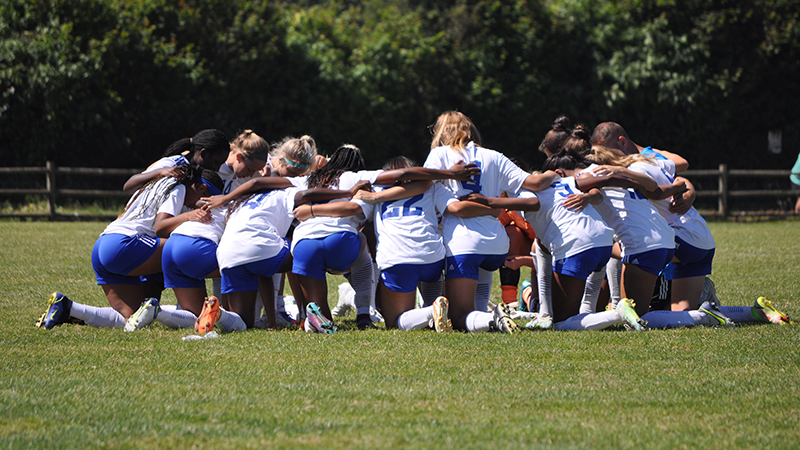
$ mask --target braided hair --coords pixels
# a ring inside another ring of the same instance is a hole
[[[338,185],[338,180],[342,173],[350,171],[357,171],[364,170],[365,164],[359,148],[350,144],[343,144],[334,152],[326,165],[310,174],[307,181],[308,188],[327,188]]]
[[[181,169],[181,175],[177,177],[168,177],[162,176],[149,181],[140,188],[134,195],[128,203],[118,218],[123,217],[130,207],[137,199],[142,198],[138,211],[128,219],[130,220],[135,219],[142,216],[146,211],[154,206],[158,208],[169,195],[174,188],[181,184],[188,185],[194,182],[195,178],[198,178],[203,169],[199,168],[192,168],[185,164],[176,166]],[[156,187],[164,178],[168,178],[172,180],[171,184],[167,184],[163,189],[156,189]]]

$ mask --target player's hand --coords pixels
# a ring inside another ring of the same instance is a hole
[[[516,270],[523,266],[524,257],[520,256],[507,256],[504,265],[505,266],[513,270]]]
[[[187,220],[192,221],[203,223],[211,223],[213,220],[211,213],[207,209],[199,208],[201,209],[196,209],[189,211],[185,213]]]
[[[477,193],[470,193],[459,198],[459,200],[464,201],[470,201],[488,206],[490,206],[487,198],[481,194]]]
[[[374,204],[379,202],[377,197],[377,193],[372,192],[364,190],[360,190],[354,194],[353,197],[354,200],[359,200],[365,203],[370,204]]]
[[[305,221],[312,217],[313,206],[309,204],[305,204],[298,207],[293,210],[293,214],[295,218],[301,222]]]
[[[206,211],[224,206],[229,202],[223,199],[226,197],[222,195],[215,195],[217,196],[205,197],[201,198],[201,202],[206,202],[202,207]]]
[[[366,180],[361,180],[356,183],[350,190],[352,196],[353,195],[354,196],[357,192],[366,191],[372,192],[372,186],[370,182]]]
[[[570,194],[562,204],[565,207],[569,210],[574,211],[580,211],[590,204],[590,195],[585,193],[578,194]]]
[[[459,161],[451,167],[450,167],[449,171],[453,174],[453,178],[459,181],[475,181],[472,179],[480,174],[480,168],[473,163],[466,163],[462,160]]]

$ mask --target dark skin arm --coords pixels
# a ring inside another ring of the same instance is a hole
[[[518,198],[496,197],[486,197],[480,194],[472,193],[460,198],[460,200],[480,203],[488,206],[494,208],[506,209],[518,211],[538,211],[540,208],[540,204],[537,198]]]
[[[354,202],[338,202],[314,205],[307,204],[297,207],[293,212],[295,217],[302,222],[312,217],[322,216],[327,217],[347,217],[359,214],[363,212],[360,205]]]
[[[606,176],[594,176],[586,174],[575,179],[576,187],[583,192],[588,192],[596,188],[608,187],[633,188],[644,194],[648,191],[641,184],[636,181],[621,175],[614,174]]]
[[[295,205],[321,203],[336,199],[347,198],[354,196],[355,193],[363,189],[368,189],[370,186],[369,182],[363,181],[353,186],[350,190],[340,190],[321,188],[313,188],[302,191],[296,193],[295,198]]]
[[[144,173],[136,174],[130,177],[123,186],[123,190],[125,193],[132,194],[142,187],[143,185],[152,180],[162,177],[168,176],[177,178],[185,172],[178,165],[173,167],[168,167]]]
[[[390,185],[400,181],[423,180],[454,179],[460,181],[470,181],[472,178],[480,173],[480,169],[473,163],[465,164],[459,163],[446,170],[431,169],[419,167],[414,167],[384,171],[375,179],[375,184],[384,185]]]
[[[489,215],[497,218],[503,210],[499,208],[495,208],[473,201],[459,201],[451,203],[446,209],[446,212],[462,218],[468,218]]]
[[[291,182],[287,179],[282,177],[259,177],[248,181],[237,188],[228,194],[220,196],[221,195],[203,198],[204,201],[209,202],[202,208],[207,209],[217,208],[226,205],[231,201],[239,196],[264,190],[271,190],[288,188],[293,186]]]

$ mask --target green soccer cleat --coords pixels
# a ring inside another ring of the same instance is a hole
[[[639,317],[635,310],[635,303],[632,299],[626,298],[622,298],[618,303],[615,310],[628,326],[637,331],[645,331],[647,328],[647,322]]]
[[[712,323],[710,324],[714,326],[735,327],[735,323],[721,312],[716,302],[706,301],[699,308],[699,310],[707,314],[710,318]]]
[[[787,324],[792,323],[789,318],[788,315],[779,311],[775,308],[767,297],[758,297],[751,311],[755,319],[761,321],[784,325]]]

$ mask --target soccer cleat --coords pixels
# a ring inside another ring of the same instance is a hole
[[[148,298],[143,302],[138,310],[132,315],[128,319],[124,328],[124,332],[132,332],[150,325],[156,318],[160,310],[160,306],[159,301],[155,298]]]
[[[318,333],[329,334],[337,333],[338,329],[333,323],[322,314],[317,304],[311,301],[306,308],[307,315],[306,324],[307,322],[306,331],[314,331]]]
[[[769,322],[776,324],[786,324],[791,323],[787,314],[778,311],[767,297],[758,297],[751,311],[755,319],[757,320]]]
[[[553,325],[553,320],[551,316],[539,316],[532,320],[525,325],[526,328],[531,329],[536,329],[547,330],[552,329]]]
[[[530,280],[524,280],[521,286],[519,293],[519,300],[518,311],[526,311],[530,312],[529,305],[530,299],[532,295],[532,286]]]
[[[217,320],[219,319],[221,312],[218,299],[213,295],[206,298],[202,310],[195,323],[195,332],[201,335],[212,331]]]
[[[705,277],[703,289],[700,298],[700,304],[708,301],[714,304],[718,307],[721,306],[716,294],[715,283],[709,277]]]
[[[634,308],[635,304],[632,299],[624,298],[618,302],[615,310],[628,326],[637,331],[644,331],[647,327],[647,322],[639,317]]]
[[[710,301],[706,301],[700,305],[699,310],[707,314],[710,318],[713,326],[735,327],[734,322],[720,311],[717,303]]]
[[[511,334],[519,331],[519,328],[515,322],[510,318],[510,310],[507,304],[501,302],[492,309],[493,317],[494,331]]]
[[[434,318],[433,322],[436,332],[443,333],[451,333],[453,330],[451,321],[448,316],[449,312],[449,300],[443,296],[439,296],[433,303],[433,312]]]
[[[357,328],[360,330],[373,329],[377,329],[373,322],[372,318],[370,314],[357,314],[356,320]]]
[[[344,282],[338,287],[339,295],[339,299],[337,304],[331,312],[333,317],[344,317],[352,310],[356,310],[354,301],[355,297],[355,292],[349,282]]]
[[[43,327],[49,330],[64,323],[70,322],[70,310],[73,302],[61,292],[55,292],[51,294],[48,304],[48,310],[41,316],[40,316],[35,325],[37,327]]]

